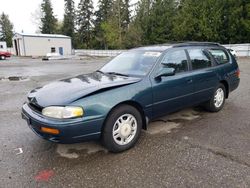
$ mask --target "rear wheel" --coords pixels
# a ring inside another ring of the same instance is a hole
[[[137,109],[132,106],[126,105],[122,105],[113,110],[108,117],[104,126],[104,128],[102,134],[102,142],[103,144],[109,151],[114,152],[120,152],[124,151],[133,147],[138,140],[140,136],[142,125],[142,118],[140,113]]]
[[[0,56],[1,61],[2,60],[5,60],[7,58],[4,56]]]
[[[217,112],[221,110],[224,106],[225,102],[226,92],[225,86],[223,84],[219,84],[219,85],[216,89],[212,98],[207,102],[205,106],[207,110],[213,112]]]

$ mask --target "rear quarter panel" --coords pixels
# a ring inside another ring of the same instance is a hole
[[[228,63],[224,65],[222,65],[225,73],[224,76],[224,80],[226,80],[229,86],[229,92],[233,91],[233,90],[237,89],[237,88],[239,85],[240,80],[238,76],[237,77],[237,72],[239,69],[238,63],[237,62],[234,56],[230,53],[228,53],[230,57],[230,63]]]

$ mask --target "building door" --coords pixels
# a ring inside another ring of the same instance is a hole
[[[63,47],[59,47],[59,54],[62,55],[63,55]]]
[[[19,53],[18,43],[17,45],[17,39],[15,39],[14,42],[16,54],[17,56],[21,55]]]

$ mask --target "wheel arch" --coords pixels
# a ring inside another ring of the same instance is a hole
[[[143,110],[143,107],[137,102],[129,100],[130,101],[124,101],[114,106],[108,113],[104,121],[104,125],[103,123],[104,126],[108,118],[112,111],[113,111],[118,107],[124,105],[128,105],[132,106],[137,109],[140,113],[142,118],[143,123],[142,127],[145,131],[147,128],[147,120],[145,114]],[[103,127],[102,130],[104,127],[103,125]]]
[[[229,96],[229,85],[227,81],[225,80],[221,80],[220,83],[223,84],[226,90],[226,98],[230,97]]]

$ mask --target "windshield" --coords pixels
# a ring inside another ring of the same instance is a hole
[[[141,76],[145,76],[150,70],[158,58],[161,54],[161,52],[149,51],[128,51],[130,52],[125,52],[119,55],[112,60],[108,63],[102,68],[99,70],[105,73],[116,74],[124,75]]]

